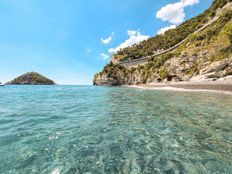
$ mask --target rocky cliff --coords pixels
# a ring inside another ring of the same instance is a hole
[[[155,37],[141,43],[120,51],[114,55],[113,60],[103,68],[102,72],[98,73],[94,76],[93,83],[95,85],[126,85],[150,83],[155,83],[173,81],[195,81],[216,80],[232,75],[232,3],[228,0],[215,0],[210,8],[205,12],[199,16],[187,21],[175,29],[168,31],[164,35]],[[147,63],[136,66],[127,67],[120,63],[121,60],[134,60],[150,55]],[[152,56],[152,53],[162,50],[169,49],[182,41],[185,40],[174,49],[158,56]],[[207,26],[200,30],[199,30],[202,26]],[[179,37],[182,33],[185,37]],[[193,27],[196,31],[191,31]]]
[[[26,73],[22,75],[7,83],[5,84],[8,85],[54,85],[55,83],[51,80],[45,77],[38,73],[34,72],[28,72],[30,73]]]

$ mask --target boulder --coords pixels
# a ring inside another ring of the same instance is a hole
[[[204,68],[200,71],[200,75],[207,74],[214,72],[216,72],[223,71],[227,66],[228,68],[228,62],[225,60],[221,61],[215,62]]]

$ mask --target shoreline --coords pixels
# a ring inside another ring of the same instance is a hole
[[[146,84],[130,85],[126,85],[126,87],[142,89],[159,90],[171,91],[186,92],[210,92],[219,93],[228,94],[232,95],[232,80],[226,80],[224,81],[213,81],[195,82],[184,82],[166,83],[160,83]]]

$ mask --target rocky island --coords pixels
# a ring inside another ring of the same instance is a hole
[[[7,83],[5,84],[8,85],[53,85],[55,84],[54,81],[51,80],[36,72],[28,72],[30,73],[26,73],[22,75]]]
[[[112,56],[110,63],[105,66],[102,71],[94,76],[93,83],[95,85],[105,85],[109,86],[122,85],[140,85],[142,84],[151,85],[163,83],[190,82],[202,82],[215,81],[227,79],[232,79],[232,4],[230,0],[215,0],[209,9],[200,15],[185,22],[176,28],[171,30],[169,30],[162,35],[158,35],[133,46],[122,49]]]

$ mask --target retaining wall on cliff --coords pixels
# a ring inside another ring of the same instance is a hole
[[[118,63],[126,67],[134,67],[142,64],[147,63],[148,59],[152,57],[156,57],[166,53],[175,49],[178,47],[187,40],[187,38],[185,39],[176,45],[164,51],[157,53],[153,55],[137,59],[126,61],[122,61]]]

